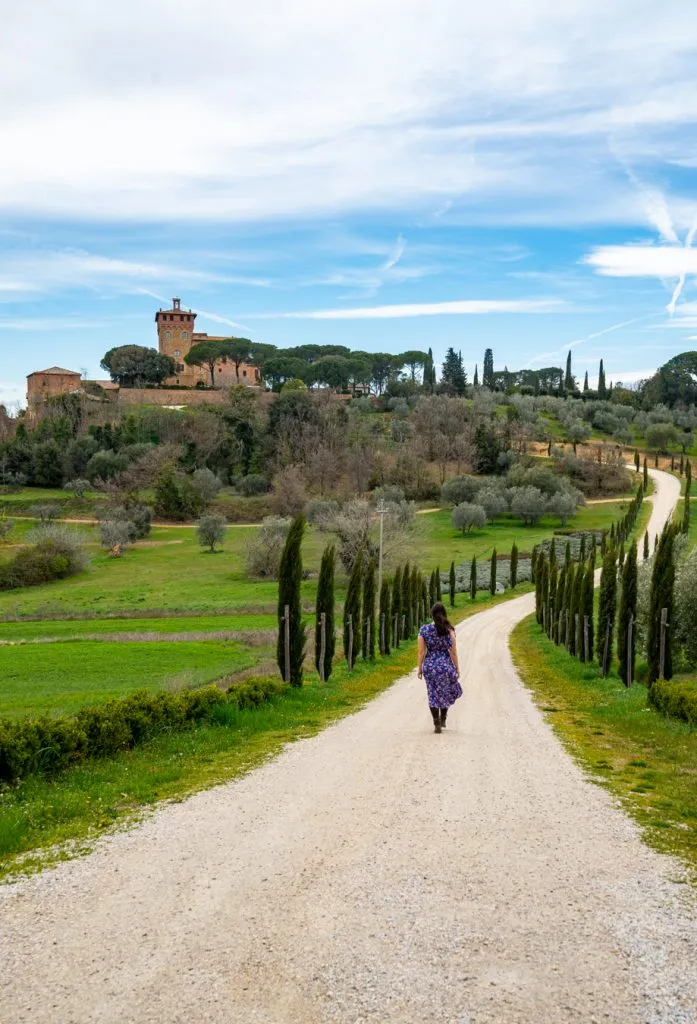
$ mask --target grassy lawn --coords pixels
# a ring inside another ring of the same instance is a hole
[[[84,704],[124,695],[136,689],[156,690],[162,687],[198,686],[250,666],[259,655],[258,650],[246,650],[241,644],[229,641],[155,642],[62,641],[54,644],[33,644],[0,647],[0,716],[50,713],[72,713]]]
[[[647,708],[646,689],[638,684],[627,690],[616,676],[599,677],[596,665],[584,665],[548,640],[532,616],[518,625],[512,635],[511,650],[521,678],[532,691],[539,706],[572,755],[603,785],[619,797],[626,810],[637,820],[647,841],[661,850],[680,856],[693,868],[697,868],[697,733],[684,724],[667,718]]]
[[[32,640],[39,638],[66,639],[97,635],[151,633],[173,634],[178,633],[234,631],[253,631],[275,629],[277,625],[276,612],[269,614],[230,615],[225,614],[202,616],[196,614],[153,618],[137,616],[130,618],[71,618],[42,621],[27,620],[0,624],[0,634],[2,641]]]
[[[322,686],[314,672],[307,673],[305,686],[255,710],[228,709],[218,724],[167,734],[114,758],[94,760],[49,779],[33,775],[17,786],[0,788],[0,876],[37,868],[88,849],[91,842],[111,826],[136,821],[146,808],[164,799],[176,799],[245,774],[279,752],[286,743],[314,734],[334,721],[363,707],[368,701],[416,666],[416,641],[411,641],[377,663],[359,662],[351,674],[340,661],[328,683]],[[479,597],[475,603],[459,595],[458,605],[450,614],[456,623],[478,612],[529,591],[528,585],[502,595]],[[424,694],[424,723],[428,716]]]

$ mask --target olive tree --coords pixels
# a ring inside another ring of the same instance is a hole
[[[462,502],[456,506],[452,513],[452,522],[454,527],[462,531],[463,535],[474,528],[478,529],[483,527],[487,521],[486,510],[480,505],[467,502]]]
[[[527,525],[535,525],[548,509],[548,498],[535,486],[510,488],[511,504],[511,510],[514,515],[519,518]]]
[[[221,545],[227,532],[227,524],[225,518],[219,515],[208,515],[200,518],[196,524],[196,534],[199,545],[208,549],[211,553],[215,552],[216,545]]]

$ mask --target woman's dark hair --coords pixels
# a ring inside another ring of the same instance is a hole
[[[445,605],[441,602],[435,602],[431,609],[431,614],[437,631],[439,635],[447,635],[454,628],[448,619]]]

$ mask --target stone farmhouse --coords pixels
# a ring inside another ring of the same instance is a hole
[[[160,309],[155,315],[159,352],[173,357],[176,367],[175,374],[158,389],[125,389],[110,380],[83,381],[79,372],[55,366],[29,374],[27,378],[27,414],[30,419],[38,419],[47,400],[60,395],[80,393],[93,398],[101,393],[107,397],[116,397],[129,404],[152,404],[185,406],[193,404],[217,404],[223,399],[222,390],[237,385],[255,387],[261,386],[261,375],[258,367],[244,362],[237,367],[231,362],[219,361],[215,366],[215,392],[210,392],[210,375],[207,367],[188,366],[184,361],[184,355],[199,342],[224,340],[226,336],[213,336],[194,330],[196,313],[181,308],[181,299],[174,298],[170,309]]]

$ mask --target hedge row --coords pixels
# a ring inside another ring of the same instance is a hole
[[[183,729],[214,718],[217,710],[225,706],[243,709],[258,707],[285,691],[286,685],[274,677],[251,677],[225,691],[214,686],[185,690],[178,693],[137,691],[126,697],[83,708],[76,715],[53,718],[46,716],[35,719],[0,719],[0,782],[14,782],[36,773],[51,775],[91,757],[109,756],[134,747],[159,734]]]
[[[689,681],[667,681],[660,678],[648,687],[649,702],[655,709],[671,717],[685,721],[692,725],[697,727],[697,684]]]

